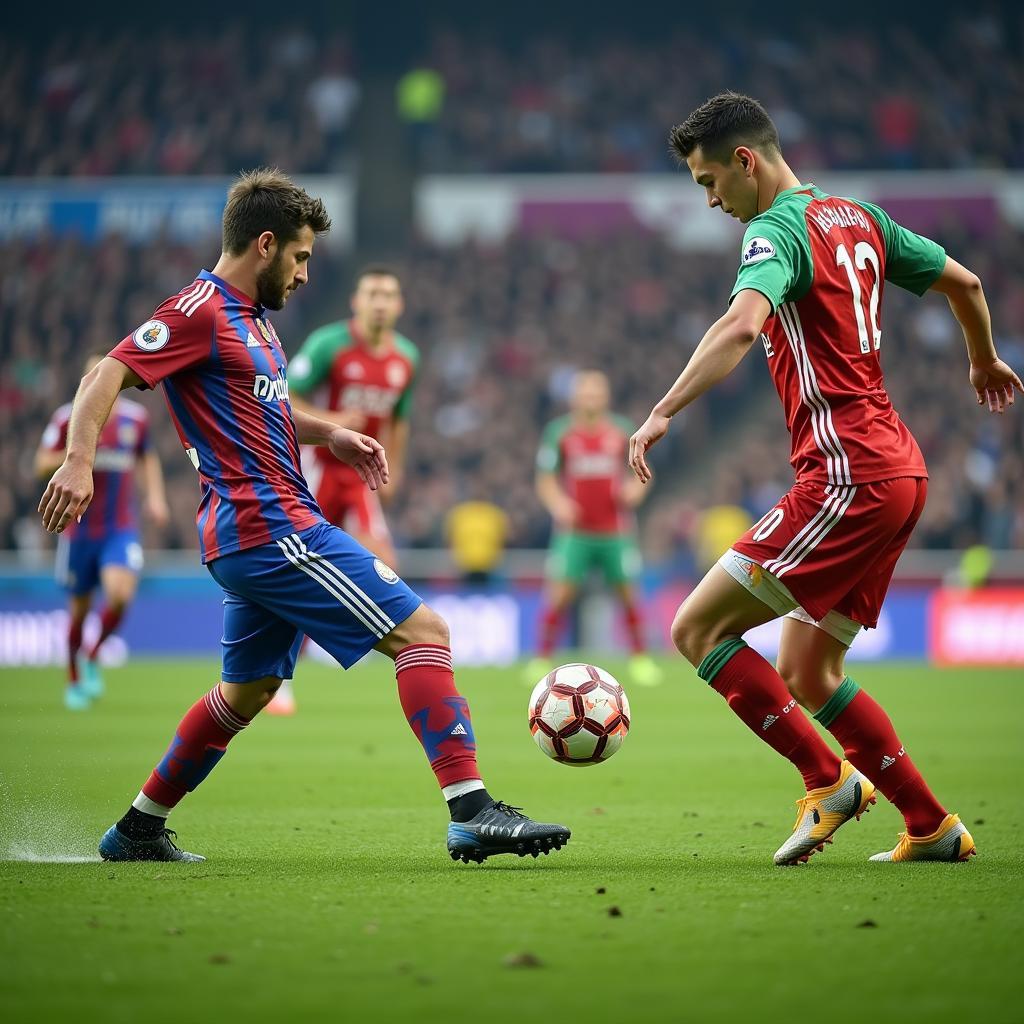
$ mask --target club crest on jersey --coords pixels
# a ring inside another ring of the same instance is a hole
[[[254,396],[261,401],[268,403],[276,401],[289,401],[288,380],[282,375],[272,377],[262,374],[257,374],[254,379],[253,392]]]
[[[776,252],[775,248],[769,240],[763,237],[753,237],[744,250],[741,261],[743,266],[757,263],[775,256]]]
[[[134,333],[132,337],[135,345],[140,349],[147,352],[154,352],[160,350],[167,344],[170,334],[169,328],[163,322],[156,320],[151,320],[140,326]]]
[[[398,576],[396,572],[379,559],[374,559],[374,568],[381,579],[386,583],[393,584],[398,581]]]
[[[256,323],[259,330],[268,344],[272,342],[272,337],[270,331],[266,322],[261,319],[257,319]]]

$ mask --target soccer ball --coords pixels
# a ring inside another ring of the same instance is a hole
[[[611,757],[620,747],[630,727],[630,706],[622,687],[610,673],[593,665],[573,663],[559,666],[538,683],[531,695],[528,709],[530,730],[538,746],[548,756],[564,764],[580,766],[599,763]]]

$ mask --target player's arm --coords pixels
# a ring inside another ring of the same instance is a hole
[[[942,271],[931,287],[945,296],[963,332],[970,364],[970,381],[976,392],[978,404],[987,404],[990,411],[1002,413],[1005,407],[1014,404],[1014,389],[1022,390],[1021,378],[998,357],[993,339],[990,313],[980,279],[972,272],[947,256]]]
[[[407,419],[395,419],[392,423],[388,438],[388,445],[390,480],[385,494],[392,497],[399,487],[403,477],[409,436],[409,424]]]
[[[963,331],[970,362],[970,379],[980,405],[987,402],[990,411],[1001,413],[1007,405],[1013,404],[1013,389],[1021,390],[1021,381],[1015,372],[997,356],[992,335],[990,314],[980,280],[975,274],[946,255],[944,249],[934,241],[916,233],[897,223],[882,208],[870,203],[862,203],[878,224],[886,249],[886,279],[918,296],[931,289],[944,294]]]
[[[49,532],[62,532],[71,520],[81,517],[88,507],[93,495],[92,472],[100,433],[107,420],[117,395],[126,388],[143,384],[143,380],[124,363],[108,355],[83,377],[75,398],[68,427],[68,435],[64,459],[51,478],[38,506],[44,526]]]
[[[579,513],[577,503],[570,498],[563,488],[555,472],[538,472],[535,479],[536,492],[542,503],[558,526],[564,528],[571,527],[577,520]]]
[[[356,430],[360,429],[366,422],[366,415],[359,410],[353,409],[332,410],[321,408],[299,395],[293,395],[290,390],[290,403],[294,412],[301,411],[311,416],[327,420],[335,426]]]
[[[383,446],[374,438],[337,425],[319,415],[312,415],[293,406],[292,411],[299,443],[327,447],[335,457],[355,469],[359,476],[373,491],[389,482],[389,470]]]
[[[166,526],[169,521],[169,510],[166,498],[166,491],[161,461],[155,450],[149,449],[142,455],[141,464],[147,514],[156,525],[162,528]]]
[[[647,420],[630,439],[629,463],[641,484],[649,482],[652,475],[645,458],[646,451],[666,433],[672,417],[732,372],[759,336],[765,321],[772,312],[772,303],[759,291],[747,287],[737,293],[729,309],[706,333],[682,372],[670,389],[654,407]]]
[[[544,430],[536,458],[535,490],[540,500],[559,528],[569,528],[577,521],[580,511],[576,502],[569,497],[562,485],[559,476],[562,464],[561,441],[567,421],[563,418],[549,423]]]

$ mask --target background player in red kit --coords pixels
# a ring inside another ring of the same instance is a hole
[[[310,486],[326,519],[347,532],[390,567],[397,568],[396,551],[382,510],[381,495],[388,502],[396,491],[404,471],[413,389],[420,356],[415,345],[393,328],[405,308],[396,271],[384,265],[370,265],[359,273],[350,302],[352,318],[327,324],[312,332],[289,365],[290,396],[295,408],[378,439],[387,450],[391,480],[379,493],[368,489],[355,471],[317,447],[304,461]],[[285,679],[267,710],[274,714],[290,715],[297,709],[291,679]]]
[[[536,823],[488,794],[480,777],[468,705],[455,688],[447,625],[395,573],[343,531],[325,521],[301,474],[299,443],[322,445],[355,468],[366,485],[375,488],[389,480],[384,448],[372,438],[290,408],[285,354],[266,311],[283,308],[291,293],[306,282],[316,235],[330,229],[326,208],[278,171],[261,169],[242,175],[230,189],[223,217],[223,251],[213,273],[202,270],[195,281],[165,301],[83,379],[72,410],[65,461],[52,478],[38,506],[46,529],[60,533],[90,505],[97,438],[121,389],[161,384],[182,444],[199,477],[202,492],[197,517],[202,560],[224,593],[221,681],[185,713],[168,748],[126,813],[104,834],[98,850],[106,860],[196,861],[204,858],[176,848],[165,822],[172,809],[216,768],[230,741],[263,709],[294,666],[294,643],[300,633],[308,634],[347,669],[374,648],[394,659],[400,704],[425,753],[450,809],[447,849],[453,859],[481,861],[495,854],[539,855],[561,847],[571,836],[563,826]]]
[[[150,447],[149,416],[144,405],[119,397],[99,438],[95,467],[95,494],[91,506],[79,522],[72,522],[57,543],[57,579],[69,592],[68,655],[68,679],[64,700],[70,710],[84,710],[105,691],[98,658],[104,641],[118,628],[135,594],[143,560],[136,497],[136,472],[141,466],[147,515],[161,528],[169,519],[159,455]],[[71,407],[69,402],[56,411],[44,431],[35,461],[37,475],[47,479],[64,461]],[[100,632],[81,660],[83,626],[97,585],[101,587],[105,603],[100,615]],[[87,374],[104,357],[98,354],[87,359],[84,369]]]
[[[981,282],[933,242],[904,229],[873,204],[833,197],[798,179],[782,158],[776,128],[761,105],[746,96],[725,92],[706,102],[670,133],[672,148],[707,194],[708,203],[747,224],[730,310],[707,331],[683,372],[630,441],[630,464],[641,481],[651,480],[645,452],[667,432],[670,418],[727,375],[760,339],[791,430],[795,485],[711,570],[679,609],[671,630],[676,647],[751,729],[800,770],[806,787],[792,835],[774,855],[777,865],[804,861],[847,821],[866,810],[877,788],[903,813],[907,825],[895,848],[870,858],[883,861],[964,860],[974,852],[974,842],[957,815],[946,813],[909,757],[884,711],[844,672],[844,654],[861,627],[874,627],[894,568],[925,503],[927,470],[915,440],[894,411],[884,388],[879,360],[882,292],[886,280],[920,295],[930,289],[944,294],[964,333],[977,401],[1002,414],[1021,380],[997,355]],[[746,630],[785,614],[777,671],[741,640]],[[795,704],[799,703],[833,734],[846,754],[841,763]]]
[[[352,318],[322,326],[311,334],[289,365],[289,385],[293,407],[376,438],[387,450],[391,479],[379,494],[368,489],[353,469],[315,448],[309,480],[320,508],[329,521],[342,528],[391,567],[396,565],[394,546],[381,509],[381,497],[386,501],[396,492],[404,471],[413,389],[420,356],[415,344],[394,329],[404,307],[398,274],[386,266],[376,265],[365,268],[358,276],[351,299]]]
[[[541,617],[538,655],[527,664],[524,677],[532,684],[552,669],[551,658],[564,626],[565,616],[592,570],[597,570],[614,590],[623,609],[631,649],[630,674],[639,683],[652,686],[660,680],[660,669],[647,653],[635,580],[640,567],[634,510],[645,497],[644,487],[625,469],[625,457],[633,423],[610,412],[610,389],[606,374],[591,370],[578,373],[573,382],[569,415],[556,418],[545,427],[537,456],[536,489],[555,524],[547,565],[548,583]]]

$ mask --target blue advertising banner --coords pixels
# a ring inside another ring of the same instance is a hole
[[[135,243],[161,236],[192,243],[208,238],[220,238],[222,213],[231,179],[227,177],[198,178],[8,179],[0,182],[0,240],[72,234],[90,242],[115,233]],[[300,183],[324,199],[332,218],[331,244],[344,247],[351,243],[352,207],[351,183],[342,176],[305,176]]]
[[[221,631],[221,593],[211,578],[200,574],[149,577],[142,580],[139,593],[119,633],[104,646],[104,659],[116,664],[130,653],[148,656],[218,656]],[[517,587],[483,591],[460,587],[440,589],[423,585],[417,592],[450,623],[455,661],[463,665],[502,665],[535,653],[541,596],[539,587]],[[61,664],[65,658],[66,615],[63,596],[49,577],[41,573],[0,578],[0,666]],[[934,590],[894,588],[886,602],[878,629],[862,632],[851,649],[850,660],[875,660],[884,658],[923,659],[929,655],[928,620]],[[648,594],[650,638],[655,649],[666,649],[669,631],[661,628],[659,607],[675,608],[676,594]],[[778,621],[747,634],[752,645],[768,657],[775,656],[781,625]],[[625,650],[624,638],[613,632],[606,649]],[[98,624],[93,619],[86,624],[86,642]]]

